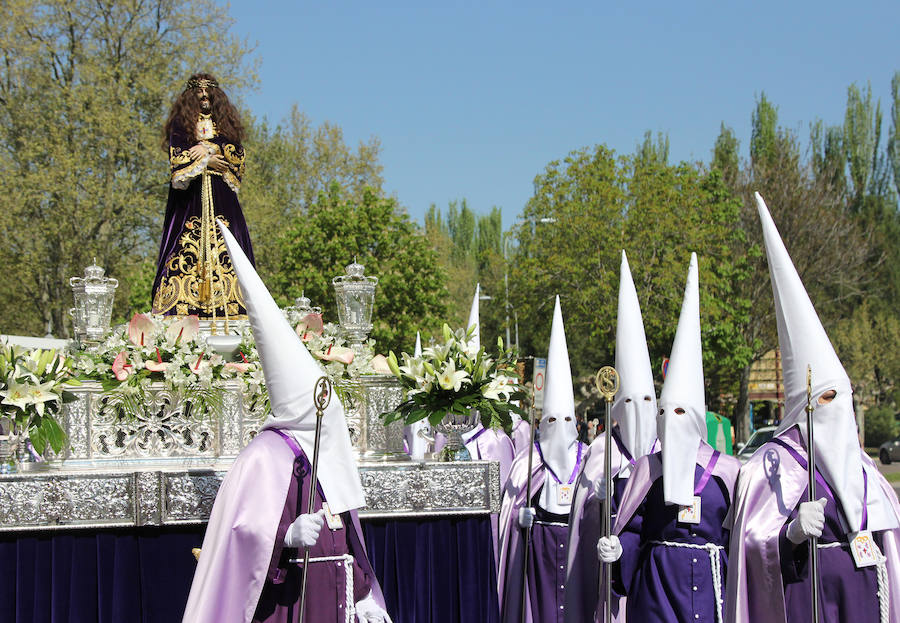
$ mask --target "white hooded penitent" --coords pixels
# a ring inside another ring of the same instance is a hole
[[[548,350],[542,417],[540,423],[540,448],[543,461],[562,483],[568,483],[576,466],[578,450],[574,395],[569,358],[559,297],[556,296]],[[560,505],[557,501],[557,488],[559,483],[548,473],[541,495],[541,506],[551,512],[564,513],[569,512],[569,505]]]
[[[657,403],[649,355],[640,306],[626,255],[622,250],[618,307],[615,360],[615,366],[620,378],[620,387],[611,408],[612,416],[618,423],[622,441],[634,460],[650,452],[657,437]],[[623,454],[619,473],[625,475],[630,473],[631,461]]]
[[[663,486],[665,504],[689,505],[693,503],[695,466],[699,445],[706,436],[705,399],[699,307],[699,281],[697,256],[692,252],[682,306],[665,379],[659,402],[658,432],[662,444]]]
[[[280,428],[295,438],[311,463],[313,458],[316,417],[313,395],[316,380],[325,374],[288,323],[253,267],[228,229],[219,221],[219,228],[222,233],[241,287],[265,378],[272,411],[260,430]],[[323,417],[320,444],[320,465],[318,479],[332,512],[337,513],[365,506],[365,499],[341,403],[333,393],[332,399]]]
[[[807,402],[807,366],[811,368],[811,393],[815,431],[816,464],[840,501],[848,524],[848,532],[857,532],[861,526],[864,488],[863,465],[854,414],[850,381],[821,323],[780,236],[763,198],[755,193],[766,249],[774,298],[785,391],[785,416],[775,435],[781,434],[797,424],[805,443],[807,438],[805,409]],[[897,527],[898,521],[878,486],[873,486],[874,478],[870,477],[867,497],[868,529],[877,530]],[[819,397],[831,390],[836,392],[834,399],[826,404],[818,404]]]

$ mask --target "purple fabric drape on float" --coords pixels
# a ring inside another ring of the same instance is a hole
[[[201,544],[205,526],[187,526],[179,528],[159,528],[7,534],[0,537],[0,623],[171,623],[181,621],[196,564],[190,551]],[[459,623],[467,621],[499,622],[490,522],[487,516],[473,518],[390,521],[364,521],[362,525],[370,560],[383,588],[389,612],[395,623]]]
[[[380,581],[388,610],[395,623],[459,623],[463,622],[498,623],[499,615],[491,526],[487,517],[422,521],[367,521],[362,524],[370,561]]]
[[[85,531],[35,534],[5,535],[0,538],[0,623],[117,623],[123,621],[148,623],[180,621],[186,601],[195,563],[189,551],[202,540],[203,525],[179,529],[151,529],[92,532]]]

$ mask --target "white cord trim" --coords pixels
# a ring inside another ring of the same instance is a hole
[[[718,623],[723,623],[722,605],[723,603],[722,588],[722,573],[720,556],[718,554],[726,549],[722,546],[711,543],[707,543],[702,545],[697,544],[665,541],[651,541],[652,544],[673,547],[691,549],[704,550],[708,553],[711,569],[716,605],[716,619]]]
[[[350,554],[339,555],[320,557],[310,557],[309,563],[337,561],[344,561],[344,566],[346,578],[345,585],[345,623],[354,623],[355,619],[355,610],[353,569],[354,557]],[[302,565],[304,561],[302,557],[288,560],[291,563]]]
[[[882,556],[882,560],[876,565],[877,577],[877,593],[879,604],[880,623],[889,623],[890,617],[890,595],[888,583],[888,576],[886,566],[886,557]],[[827,543],[817,543],[818,549],[822,549],[839,548],[848,544],[839,541]]]

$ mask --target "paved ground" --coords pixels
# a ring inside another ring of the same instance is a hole
[[[884,475],[900,473],[900,462],[895,461],[888,465],[884,465],[876,458],[875,461],[881,471]],[[900,498],[900,481],[891,483],[898,494]]]

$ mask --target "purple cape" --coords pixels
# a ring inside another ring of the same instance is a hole
[[[732,622],[783,623],[787,621],[782,563],[779,544],[782,529],[796,507],[804,501],[808,486],[808,474],[785,448],[770,441],[757,450],[741,471],[735,501],[732,507],[732,522],[730,556],[727,585],[726,620]],[[900,547],[900,529],[882,531],[882,552],[886,559],[890,600],[890,621],[900,621]],[[807,455],[796,428],[792,427],[778,437],[805,459]],[[880,473],[877,483],[870,482],[869,486],[880,486],[895,512],[900,516],[896,494]],[[871,463],[871,459],[863,453],[862,460]]]
[[[260,433],[241,451],[219,488],[208,524],[183,619],[184,623],[218,623],[222,622],[249,623],[253,618],[266,580],[279,558],[282,545],[277,537],[293,476],[294,454],[290,447],[276,432],[268,430]],[[379,585],[365,554],[364,543],[356,513],[351,511],[352,526],[347,526],[347,537],[355,551],[364,553],[355,560],[372,580],[372,594],[383,607],[384,602]]]

